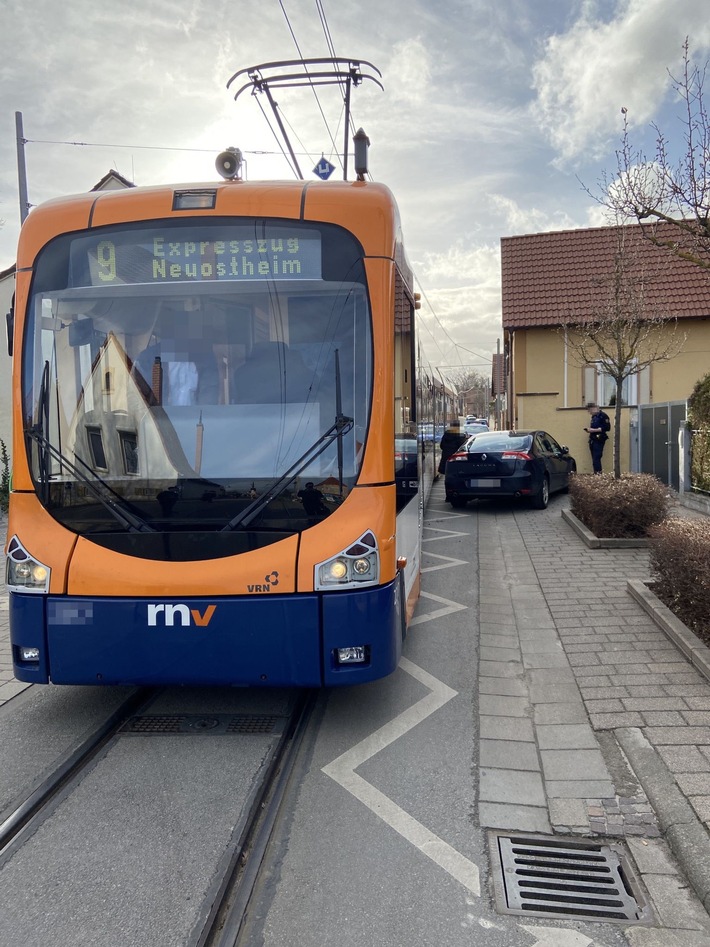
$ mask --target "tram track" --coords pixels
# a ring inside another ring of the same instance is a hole
[[[50,773],[24,798],[17,802],[0,824],[0,866],[11,849],[21,842],[22,838],[44,814],[61,791],[80,775],[107,743],[117,735],[128,720],[155,700],[158,692],[157,688],[140,688],[128,697],[121,705],[76,748],[57,763]]]
[[[210,920],[194,947],[238,947],[242,942],[241,937],[251,898],[258,880],[264,857],[302,745],[317,698],[318,691],[305,691],[296,702],[288,725],[285,729],[269,769],[253,801],[250,813],[224,879],[220,895],[214,906]]]
[[[242,942],[244,923],[282,803],[290,785],[319,691],[285,691],[277,702],[259,693],[217,691],[187,692],[171,688],[143,688],[130,695],[53,765],[42,778],[6,809],[0,827],[0,883],[42,899],[48,891],[62,887],[61,909],[55,905],[52,924],[70,938],[76,913],[90,914],[92,944],[114,944],[119,931],[127,945],[143,943],[138,934],[156,922],[151,913],[157,901],[166,900],[168,913],[178,898],[186,907],[181,919],[154,942],[187,947],[235,947]],[[120,897],[121,877],[131,886],[137,865],[157,886],[147,888],[140,908]],[[37,933],[19,905],[13,920],[0,921],[0,943],[12,931],[17,943]],[[157,829],[153,839],[130,823],[141,820]],[[87,865],[93,865],[89,889],[81,881]],[[204,787],[217,787],[207,800]],[[215,763],[229,770],[227,774],[215,771]],[[203,834],[210,837],[204,846],[198,841]],[[183,861],[189,851],[194,863]]]

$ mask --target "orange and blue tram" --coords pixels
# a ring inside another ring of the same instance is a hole
[[[387,187],[367,182],[251,182],[233,180],[197,186],[164,186],[89,193],[50,201],[33,210],[21,229],[9,339],[13,356],[13,467],[7,543],[7,579],[14,674],[22,681],[63,684],[209,684],[247,686],[328,686],[369,681],[393,672],[419,589],[422,511],[435,471],[435,442],[421,433],[435,428],[430,384],[419,384],[413,281],[403,250],[397,206]]]

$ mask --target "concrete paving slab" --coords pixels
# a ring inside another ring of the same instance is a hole
[[[561,683],[553,687],[546,683],[534,684],[530,686],[530,699],[532,704],[564,703],[575,702],[581,700],[581,692],[576,683]]]
[[[551,799],[548,804],[550,820],[554,826],[563,826],[571,828],[580,828],[589,829],[589,816],[588,807],[585,801],[580,799]]]
[[[481,801],[521,804],[531,806],[544,807],[547,803],[541,776],[538,772],[482,767],[480,773],[480,782],[479,797]]]
[[[710,759],[702,753],[697,746],[661,746],[656,749],[671,772],[678,773],[690,773],[695,772],[710,773]]]
[[[644,882],[652,901],[653,907],[660,924],[664,928],[701,931],[710,937],[710,918],[702,906],[688,889],[684,878],[677,876],[651,874],[644,877]]]
[[[517,677],[521,677],[523,672],[523,666],[521,662],[517,661],[510,661],[506,662],[496,661],[481,661],[479,665],[479,674],[483,677],[507,677],[512,678]]]
[[[540,750],[571,749],[578,750],[591,749],[598,750],[598,744],[592,728],[586,723],[581,724],[557,724],[543,725],[537,724],[536,729],[537,740]]]
[[[479,695],[479,712],[484,715],[491,715],[515,717],[529,717],[531,714],[531,709],[527,697],[508,696],[500,695]]]
[[[588,724],[588,716],[583,702],[580,700],[571,702],[534,704],[534,722],[536,726],[558,724]]]
[[[504,769],[510,769],[540,771],[540,762],[535,744],[517,741],[482,739],[479,744],[479,760],[481,767],[492,767]]]
[[[609,780],[610,776],[603,757],[599,749],[571,750],[567,749],[545,750],[541,749],[540,753],[543,769],[546,779],[551,780]]]
[[[481,677],[479,680],[479,694],[502,695],[527,697],[527,687],[524,681],[517,679],[489,677]]]
[[[490,802],[480,802],[479,807],[479,819],[481,826],[514,831],[528,831],[532,832],[550,834],[552,830],[548,816],[548,811],[546,807],[535,808],[530,806],[512,805]]]
[[[486,662],[519,662],[521,655],[519,647],[511,648],[495,647],[487,646],[482,644],[480,650],[480,660]]]
[[[553,780],[546,777],[545,784],[546,792],[549,799],[556,798],[564,798],[587,799],[610,798],[615,797],[615,788],[612,780]]]
[[[534,742],[534,737],[532,721],[528,718],[491,716],[480,716],[480,733],[481,739],[507,740],[513,741]]]
[[[572,663],[564,653],[525,653],[523,656],[523,664],[526,669],[553,668],[567,668]]]

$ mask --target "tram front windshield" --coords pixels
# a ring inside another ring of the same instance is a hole
[[[371,324],[361,248],[351,235],[336,226],[256,219],[200,221],[193,218],[67,235],[49,244],[39,256],[33,281],[23,351],[23,416],[37,493],[54,516],[78,533],[245,529],[295,531],[308,527],[337,508],[357,480],[369,419],[372,378]]]

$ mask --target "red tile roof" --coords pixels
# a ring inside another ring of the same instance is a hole
[[[592,312],[599,304],[600,280],[608,279],[613,272],[615,254],[619,245],[618,231],[623,232],[626,247],[634,254],[645,274],[653,279],[653,305],[656,313],[667,313],[669,317],[688,318],[710,316],[710,270],[685,261],[658,247],[643,237],[643,228],[637,224],[619,228],[607,227],[551,232],[501,238],[502,295],[502,316],[504,329],[558,325],[573,315]],[[659,237],[678,242],[679,231],[671,224],[663,224],[654,229]]]

